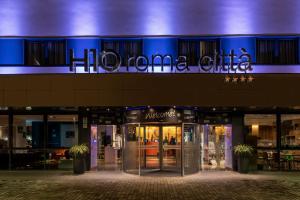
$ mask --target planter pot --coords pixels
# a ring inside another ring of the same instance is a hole
[[[85,171],[85,167],[86,169],[85,164],[85,159],[83,158],[75,158],[77,159],[73,159],[73,173],[76,174],[83,174]]]
[[[257,170],[263,170],[263,165],[262,164],[258,164],[257,166]]]
[[[238,172],[241,173],[248,173],[249,171],[249,158],[247,157],[243,157],[239,156],[238,159]]]

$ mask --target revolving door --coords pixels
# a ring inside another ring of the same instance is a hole
[[[123,134],[123,168],[124,172],[142,175],[157,172],[170,172],[182,175],[198,172],[201,164],[200,153],[200,135],[199,126],[196,124],[163,124],[157,123],[155,124],[126,124],[122,126]]]

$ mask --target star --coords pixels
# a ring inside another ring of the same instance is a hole
[[[226,83],[230,82],[230,78],[231,80],[230,76],[227,76],[226,74],[225,78],[225,82],[228,82]]]
[[[246,80],[246,78],[243,74],[240,78],[241,83],[242,82],[245,82]]]
[[[233,77],[232,80],[233,83],[237,83],[238,81],[238,77]]]
[[[248,82],[253,82],[254,78],[254,77],[250,75],[248,78]]]

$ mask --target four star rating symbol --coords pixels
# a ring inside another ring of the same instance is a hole
[[[232,76],[226,75],[225,78],[225,82],[228,83],[250,83],[254,81],[254,77],[250,75],[248,76],[242,75],[240,76],[236,75]]]
[[[255,77],[249,76],[248,78],[248,82],[253,82],[254,78]]]
[[[243,74],[240,78],[240,82],[245,82],[247,79]]]
[[[231,79],[231,77],[229,76],[225,76],[225,82],[229,83]]]
[[[237,77],[233,77],[232,80],[233,83],[237,83],[239,78]]]

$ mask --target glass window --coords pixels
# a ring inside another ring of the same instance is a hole
[[[44,139],[43,120],[43,116],[41,115],[15,115],[13,119],[13,147],[16,148],[43,148],[44,146]]]
[[[206,41],[200,41],[200,58],[202,58],[204,56],[209,56],[213,58],[214,58],[215,51],[218,51],[219,47],[218,46],[218,42],[215,40],[210,40]],[[209,60],[204,60],[206,61],[202,64],[208,65],[211,64],[207,61]]]
[[[257,149],[257,160],[256,158],[257,168],[259,170],[278,170],[278,163],[279,157],[278,153],[274,150],[259,149],[258,151]]]
[[[253,136],[256,138],[257,143],[257,147],[273,148],[276,147],[276,115],[258,114],[247,114],[249,115],[245,115],[244,122],[245,125],[248,131],[248,135]]]
[[[281,140],[282,146],[300,146],[300,115],[281,115]]]
[[[196,40],[189,40],[181,39],[183,40],[179,40],[179,44],[178,55],[181,56],[187,56],[187,61],[189,66],[197,66],[200,58],[205,55],[213,57],[215,50],[217,50],[218,52],[219,46],[218,41],[216,40],[202,40],[204,41]],[[204,63],[207,64],[208,64],[208,62]]]
[[[2,115],[0,115],[0,149],[7,149],[9,147],[8,136],[9,135],[8,130],[8,116]]]
[[[275,44],[276,46],[275,40],[259,39],[257,39],[256,42],[256,57],[257,61],[255,61],[259,64],[274,64],[276,63],[275,58]]]
[[[202,157],[203,161],[203,169],[208,170],[215,169],[219,169],[232,168],[232,127],[229,125],[204,125],[201,130],[202,130],[203,137],[202,142],[203,153]]]
[[[15,115],[13,118],[13,144],[12,167],[14,169],[44,169],[44,138],[44,132],[43,115]]]
[[[49,115],[48,118],[48,140],[47,147],[50,148],[69,148],[75,144],[77,144],[78,138],[78,119],[77,115]]]
[[[74,145],[78,143],[78,115],[48,115],[48,134],[47,141],[46,166],[44,166],[48,169],[72,169],[72,161],[69,152],[69,148]]]
[[[112,50],[120,54],[121,55],[122,63],[123,66],[132,65],[134,64],[132,63],[128,63],[128,56],[131,57],[136,57],[142,55],[142,40],[103,40],[102,45],[102,50]],[[109,57],[111,56],[107,56],[107,64],[112,65],[114,64],[114,62],[112,58]]]
[[[179,44],[178,55],[181,56],[187,56],[187,61],[189,66],[196,66],[198,65],[198,61],[200,58],[200,44],[199,40],[179,40]]]
[[[298,43],[297,39],[257,39],[256,42],[256,53],[257,61],[255,61],[259,64],[297,64],[298,62]]]
[[[8,169],[9,157],[9,153],[8,149],[9,145],[9,139],[8,134],[9,136],[8,129],[8,116],[2,115],[0,115],[0,169]]]
[[[127,131],[126,134],[127,132],[126,137],[126,141],[138,141],[139,135],[139,134],[143,135],[141,134],[144,133],[144,127],[132,126],[128,126],[126,130]],[[139,136],[141,137],[141,141],[143,141],[143,136]]]
[[[26,40],[25,43],[25,65],[38,65],[36,66],[43,65],[49,66],[54,65],[65,65],[66,61],[66,55],[65,40],[56,40],[52,41],[46,40],[41,41],[35,40]]]
[[[287,171],[294,170],[300,170],[300,150],[282,150],[280,153],[280,166],[282,170],[289,170]]]
[[[298,40],[296,39],[291,39],[289,40],[279,40],[279,54],[278,56],[279,64],[297,64],[298,62]]]

